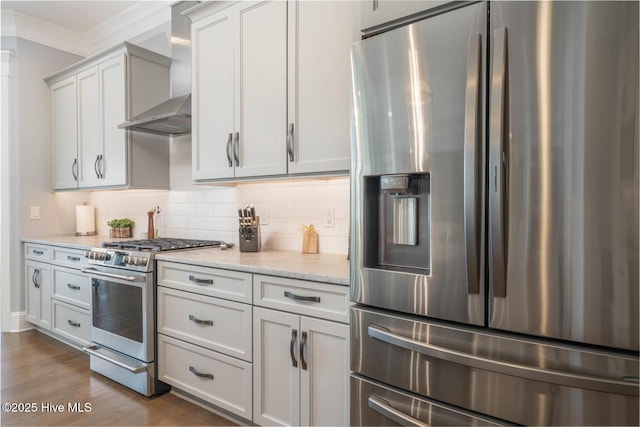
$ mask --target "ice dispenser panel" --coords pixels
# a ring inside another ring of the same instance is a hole
[[[421,274],[428,274],[430,267],[430,234],[429,197],[430,183],[428,174],[393,174],[365,178],[364,241],[365,250],[364,257],[365,266],[370,268],[414,272]]]

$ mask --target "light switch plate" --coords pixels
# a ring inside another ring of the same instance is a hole
[[[40,218],[40,208],[38,207],[31,207],[30,210],[30,219],[35,220],[39,220]]]

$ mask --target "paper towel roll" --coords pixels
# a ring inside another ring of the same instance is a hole
[[[95,235],[96,233],[94,207],[86,205],[76,206],[76,235],[79,236]]]

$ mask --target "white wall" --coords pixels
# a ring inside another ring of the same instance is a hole
[[[12,73],[9,91],[2,96],[12,96],[6,102],[10,106],[9,123],[2,123],[2,127],[9,126],[7,138],[3,138],[3,155],[6,159],[2,173],[2,221],[11,221],[1,228],[9,231],[2,234],[3,251],[1,274],[2,301],[9,299],[12,313],[23,311],[25,306],[20,236],[68,234],[75,232],[74,216],[69,213],[70,206],[74,206],[78,201],[88,197],[87,193],[69,193],[65,195],[54,195],[51,191],[51,118],[49,90],[44,78],[80,59],[81,57],[22,39],[2,37],[2,45],[11,47]],[[40,208],[41,220],[29,220],[31,206]],[[3,321],[2,329],[6,330],[7,326]],[[3,114],[3,121],[8,119]]]

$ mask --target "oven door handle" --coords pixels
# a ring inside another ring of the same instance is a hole
[[[134,374],[145,372],[147,369],[146,365],[131,366],[119,361],[109,357],[96,351],[100,347],[94,346],[84,347],[82,348],[84,352],[93,356],[97,357],[106,361],[122,368]]]
[[[81,270],[81,272],[90,274],[100,276],[111,278],[133,282],[143,282],[147,279],[144,275],[136,276],[129,276],[103,272],[94,268],[86,268]]]

